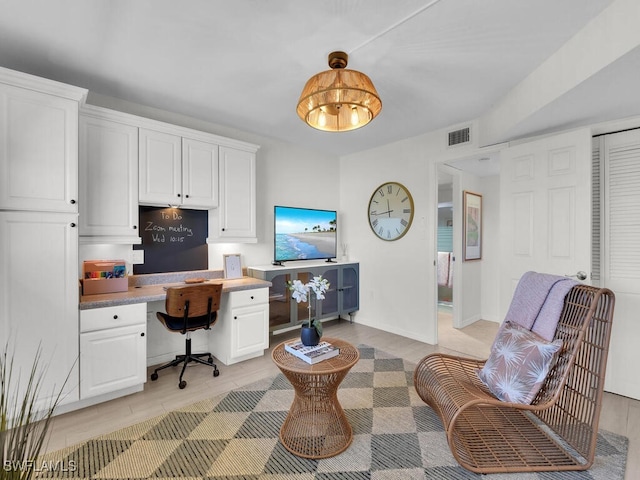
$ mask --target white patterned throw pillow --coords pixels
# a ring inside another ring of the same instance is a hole
[[[514,323],[506,321],[494,343],[491,353],[483,368],[478,371],[478,377],[499,400],[515,403],[530,404],[542,386],[556,358],[556,354],[562,346],[562,341],[558,339],[552,342],[548,342],[536,334]]]

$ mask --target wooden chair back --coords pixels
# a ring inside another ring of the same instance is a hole
[[[188,305],[188,318],[203,316],[210,312],[215,312],[219,309],[222,290],[222,284],[216,283],[203,283],[203,284],[168,287],[165,304],[165,309],[167,314],[172,317],[183,317],[185,312],[186,305]],[[211,298],[211,306],[208,305]]]

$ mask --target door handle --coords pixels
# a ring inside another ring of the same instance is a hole
[[[586,272],[582,271],[578,271],[576,274],[572,275],[564,275],[567,277],[576,277],[578,280],[583,281],[587,279],[587,275]]]

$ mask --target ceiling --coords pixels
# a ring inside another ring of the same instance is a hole
[[[0,0],[0,66],[87,88],[94,93],[168,111],[333,154],[346,155],[482,117],[543,62],[615,0],[405,0],[398,2],[375,0]],[[296,115],[296,102],[308,77],[327,68],[327,55],[337,49],[349,53],[349,68],[362,71],[371,77],[383,101],[383,111],[370,125],[352,132],[330,133],[317,131],[305,125]],[[557,128],[628,116],[640,112],[640,93],[630,101],[627,92],[636,92],[640,55],[638,49],[551,103],[508,133],[512,138]],[[620,89],[615,87],[618,78],[626,79]]]

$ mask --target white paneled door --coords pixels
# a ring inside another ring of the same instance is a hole
[[[640,377],[637,372],[637,367],[640,363],[640,351],[637,346],[640,335],[640,324],[638,317],[640,306],[640,130],[631,130],[597,138],[600,153],[601,191],[601,268],[601,285],[614,291],[616,299],[612,334],[605,386],[605,390],[640,400]]]
[[[559,275],[575,275],[578,271],[591,272],[591,136],[588,128],[570,132],[516,145],[506,149],[501,156],[500,235],[501,262],[500,309],[501,319],[506,314],[516,285],[523,273],[530,270]]]

